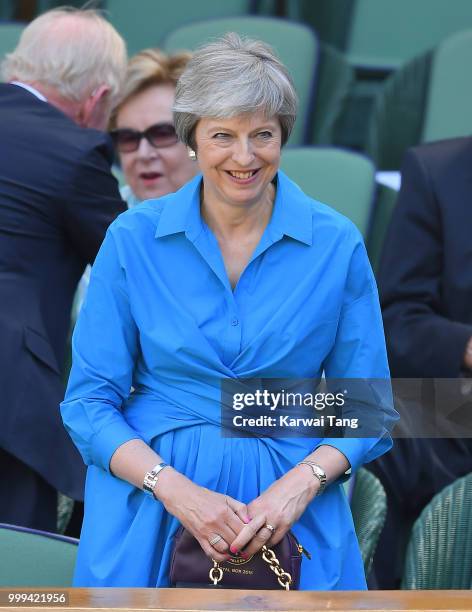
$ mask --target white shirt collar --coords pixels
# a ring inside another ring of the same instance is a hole
[[[47,98],[43,95],[37,90],[31,86],[27,84],[23,83],[19,81],[12,81],[9,83],[20,87],[28,91],[42,101],[47,102]]]

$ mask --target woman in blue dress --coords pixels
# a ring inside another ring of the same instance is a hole
[[[340,483],[343,475],[385,452],[392,445],[386,428],[376,438],[224,437],[220,425],[221,380],[252,378],[389,378],[376,286],[361,237],[350,221],[307,196],[278,169],[281,149],[289,137],[296,115],[296,96],[288,72],[266,45],[230,34],[197,51],[178,83],[174,110],[177,134],[196,153],[202,173],[174,194],[147,202],[119,217],[109,230],[94,266],[89,291],[74,334],[73,366],[62,412],[65,424],[88,466],[85,514],[75,577],[75,586],[168,586],[172,537],[181,523],[194,535],[207,555],[221,562],[238,550],[248,557],[266,544],[275,545],[290,529],[313,557],[302,561],[300,589],[365,589],[364,572],[349,507]],[[382,418],[387,424],[394,414],[387,411]]]

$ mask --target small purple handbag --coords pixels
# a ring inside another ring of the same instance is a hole
[[[298,589],[300,578],[301,556],[303,552],[309,559],[310,556],[298,542],[292,533],[288,532],[281,541],[271,549],[264,546],[262,550],[248,559],[238,556],[231,557],[228,561],[221,563],[208,559],[198,542],[182,525],[174,535],[174,544],[170,568],[170,582],[173,587],[204,588],[214,587],[238,589]]]

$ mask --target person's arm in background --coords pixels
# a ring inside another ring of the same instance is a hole
[[[472,326],[448,319],[441,314],[441,304],[443,252],[443,241],[440,210],[427,167],[415,150],[410,150],[406,154],[402,169],[402,186],[385,242],[378,278],[391,372],[394,377],[459,377],[463,365],[472,367],[472,355],[467,354],[465,365],[466,348],[472,336]]]
[[[86,262],[92,264],[103,240],[108,227],[118,215],[128,209],[121,197],[117,181],[111,171],[111,165],[113,158],[113,149],[108,136],[91,130],[84,130],[83,139],[87,138],[88,147],[83,147],[80,156],[71,166],[71,174],[66,183],[66,192],[61,195],[61,216],[65,230],[71,242]]]

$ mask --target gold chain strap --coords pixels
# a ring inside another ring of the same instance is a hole
[[[281,587],[288,591],[290,590],[290,586],[292,583],[292,578],[290,574],[284,571],[280,564],[280,563],[273,550],[264,545],[261,550],[263,560],[268,564],[270,569],[274,572]],[[213,565],[210,569],[209,574],[209,578],[215,587],[223,578],[223,571],[216,560],[213,560]]]
[[[222,579],[223,575],[223,570],[219,567],[219,563],[215,560],[213,558],[213,565],[210,569],[209,573],[209,577],[215,587]]]
[[[262,548],[262,557],[265,562],[269,564],[270,569],[276,574],[279,584],[288,591],[292,583],[292,579],[291,575],[287,572],[283,570],[278,559],[272,549],[271,549],[264,545]]]

